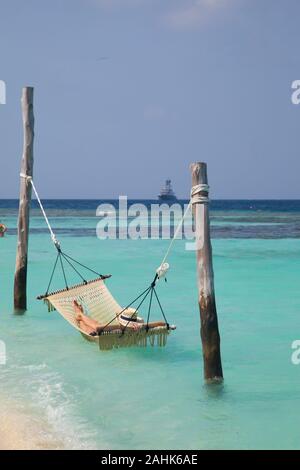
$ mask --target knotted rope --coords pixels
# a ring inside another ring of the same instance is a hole
[[[209,196],[208,198],[209,190],[209,185],[207,184],[199,184],[194,186],[193,186],[191,190],[191,202],[192,204],[199,203],[208,203],[209,201]]]

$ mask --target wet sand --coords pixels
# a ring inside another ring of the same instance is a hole
[[[33,418],[28,414],[17,412],[10,408],[0,412],[0,450],[22,450],[63,449],[63,443],[49,436],[49,431],[44,424],[35,418]]]

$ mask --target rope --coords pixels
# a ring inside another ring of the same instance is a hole
[[[173,236],[169,245],[166,252],[161,264],[162,266],[166,261],[167,259],[172,247],[181,227],[186,216],[191,206],[191,202],[189,202],[189,203],[185,212],[184,212],[183,216],[178,224],[178,225]]]
[[[53,278],[56,268],[60,254],[61,253],[57,252],[57,256],[56,259],[51,275],[45,295],[47,296],[48,293],[51,286],[51,285]]]
[[[149,327],[149,323],[151,310],[152,302],[154,287],[152,287],[151,290],[150,299],[149,303],[147,319],[146,329],[148,332]]]
[[[62,259],[61,253],[59,250],[59,258],[62,270],[65,283],[66,288],[67,290],[69,289],[68,286],[67,280],[64,267]]]
[[[138,310],[141,306],[149,294],[151,290],[151,293],[153,289],[151,285],[146,291],[145,295],[144,296],[138,305],[136,309],[137,313],[138,311]],[[121,337],[125,332],[125,331],[128,326],[130,322],[130,320],[128,320],[123,330],[122,329]],[[126,309],[121,310],[123,311],[117,316],[121,315],[121,313],[129,307],[124,308]],[[135,301],[130,304],[131,306]],[[145,291],[141,294],[142,295],[143,295]]]
[[[33,181],[32,176],[26,175],[22,173],[20,173],[20,177],[25,178],[26,182],[30,182],[41,210],[51,235],[51,238],[55,246],[59,251],[60,248],[60,244],[55,235],[52,229],[49,221],[41,201]]]
[[[47,216],[40,198],[33,181],[32,176],[26,175],[20,172],[20,176],[26,180],[26,183],[31,183],[32,188],[34,192],[42,213],[46,222],[48,228],[53,242],[58,251],[58,256],[56,260],[47,291],[47,293],[51,284],[55,269],[59,258],[66,286],[68,289],[65,270],[63,265],[62,256],[66,261],[78,275],[82,280],[85,284],[87,281],[75,267],[71,261],[76,263],[86,269],[100,276],[100,274],[77,261],[75,259],[61,251],[60,244],[55,235],[50,224],[49,220]]]
[[[145,294],[141,302],[136,310],[138,309],[145,299],[150,291],[151,287],[151,286],[146,289],[137,297],[129,304],[120,311],[122,312],[119,312],[107,323],[105,325],[102,329],[102,331],[114,321],[120,315],[128,308],[133,304]]]
[[[75,271],[85,284],[88,282],[86,280],[81,274],[75,267],[71,262],[65,255],[63,252],[60,253],[61,255],[65,260],[73,269]]]
[[[76,260],[69,255],[64,252],[63,255],[82,267],[91,272],[95,274],[100,277],[103,277],[103,275],[96,271],[92,269],[80,262]]]
[[[177,236],[188,213],[192,205],[198,203],[208,203],[209,201],[208,195],[209,191],[209,185],[205,184],[199,184],[192,187],[191,190],[190,200],[188,205],[181,219],[178,224],[174,234],[170,242],[166,252],[162,261],[160,265],[157,269],[156,272],[158,276],[158,279],[164,277],[169,268],[169,265],[166,261],[172,248]]]
[[[163,309],[160,301],[156,291],[154,287],[153,289],[154,293],[159,306],[164,319],[168,329],[169,329],[169,324],[167,320]]]
[[[199,203],[208,203],[209,201],[208,195],[209,191],[209,185],[205,184],[200,184],[193,186],[191,190],[191,202],[192,204]]]

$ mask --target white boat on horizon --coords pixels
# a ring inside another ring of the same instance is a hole
[[[177,199],[172,187],[171,180],[169,179],[167,179],[158,196],[158,199],[164,201],[176,201]]]

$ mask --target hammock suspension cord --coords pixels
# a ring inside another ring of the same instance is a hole
[[[184,212],[182,217],[177,226],[173,236],[169,244],[165,254],[159,267],[158,267],[156,272],[158,276],[158,278],[165,277],[166,274],[169,268],[169,264],[166,262],[174,243],[186,217],[194,203],[209,203],[209,196],[208,198],[209,191],[209,185],[205,184],[199,184],[192,187],[190,196],[190,200]]]
[[[65,267],[64,262],[72,268],[75,273],[79,276],[83,283],[87,284],[87,281],[78,270],[74,265],[74,263],[91,272],[95,274],[101,278],[106,278],[103,275],[71,257],[71,256],[61,250],[61,246],[52,228],[40,198],[33,181],[32,177],[21,173],[20,176],[26,180],[27,184],[30,183],[34,192],[42,213],[45,220],[50,233],[51,239],[57,251],[57,255],[51,275],[49,283],[45,295],[47,295],[50,289],[52,282],[57,266],[58,262],[59,262],[63,275],[65,286],[67,290],[69,289]]]

